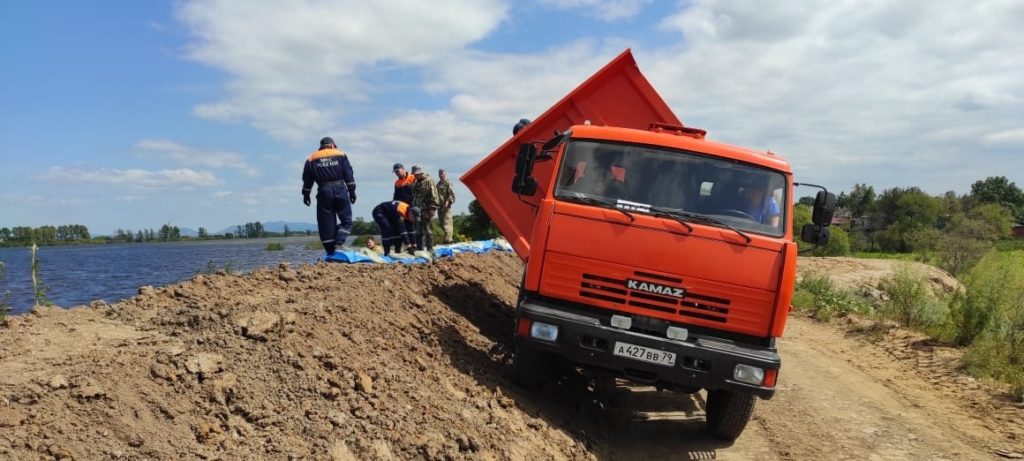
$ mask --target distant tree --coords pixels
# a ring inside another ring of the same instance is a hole
[[[158,236],[159,240],[166,242],[171,240],[173,235],[173,227],[169,224],[163,224],[159,230]]]
[[[803,196],[805,197],[800,197],[797,203],[800,204],[813,207],[815,201],[815,197],[813,196]]]
[[[200,239],[205,239],[209,238],[208,230],[204,227],[199,227],[197,231],[197,237]]]
[[[290,230],[288,225],[286,223],[283,227],[283,235],[284,237],[288,237],[290,233]]]
[[[491,219],[477,200],[473,200],[468,204],[469,217],[462,223],[462,227],[459,232],[475,240],[480,240],[494,238],[501,235]]]
[[[254,223],[255,237],[258,238],[265,236],[264,227],[261,222],[258,221]]]
[[[170,239],[174,241],[180,240],[181,236],[181,232],[179,227],[177,226],[172,226],[170,230]]]
[[[139,243],[144,242],[145,238],[144,233],[142,230],[138,230],[136,234],[135,242]]]
[[[910,251],[912,246],[911,241],[913,234],[924,229],[935,227],[941,210],[941,204],[939,199],[928,195],[916,187],[906,189],[896,188],[884,190],[876,202],[878,215],[873,221],[876,229],[883,229],[874,235],[883,251],[894,251],[901,252]]]
[[[865,184],[857,183],[853,188],[848,196],[848,200],[847,207],[850,211],[853,218],[861,218],[873,210],[875,205],[876,195],[873,187]]]
[[[352,235],[377,235],[380,233],[375,221],[367,221],[361,217],[354,219],[352,230]]]
[[[12,238],[12,232],[10,228],[4,227],[0,229],[0,240],[8,240]]]
[[[236,229],[235,236],[240,238],[241,237],[245,236],[245,234],[243,234],[242,226],[240,225],[236,225]]]
[[[312,235],[312,231],[310,229],[306,229],[305,233],[307,237]]]
[[[975,182],[971,187],[971,196],[980,204],[991,203],[999,204],[1012,212],[1015,218],[1019,221],[1024,221],[1024,192],[1015,183],[1011,182],[1004,176],[994,176]]]

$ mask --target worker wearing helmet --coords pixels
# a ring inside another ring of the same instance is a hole
[[[311,189],[314,182],[318,185],[317,198],[317,220],[320,239],[327,255],[333,255],[338,244],[343,244],[349,235],[352,227],[352,214],[351,205],[356,202],[356,185],[351,164],[346,154],[337,147],[332,138],[326,137],[321,139],[319,149],[307,158],[302,175],[303,183],[303,201],[306,206],[311,206]]]
[[[419,218],[420,210],[401,201],[389,201],[378,204],[372,211],[372,216],[381,232],[381,239],[385,256],[389,256],[393,247],[396,253],[400,251],[404,242],[411,252],[414,246],[413,238],[409,231],[415,225]]]

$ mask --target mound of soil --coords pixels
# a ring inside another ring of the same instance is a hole
[[[826,274],[839,286],[875,298],[880,297],[879,284],[881,280],[891,276],[898,270],[905,268],[911,272],[926,279],[935,293],[951,293],[960,287],[959,282],[950,274],[936,267],[919,262],[898,260],[870,259],[843,257],[801,257],[798,261],[798,275],[802,277],[809,274]]]
[[[578,436],[542,417],[529,401],[516,400],[505,386],[513,306],[523,265],[512,255],[467,255],[429,265],[403,266],[320,265],[260,270],[244,275],[199,275],[190,281],[163,288],[143,287],[138,297],[116,304],[66,310],[45,307],[9,320],[0,337],[0,459],[152,459],[592,459]]]

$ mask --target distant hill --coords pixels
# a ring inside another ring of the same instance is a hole
[[[280,233],[284,231],[284,226],[287,225],[290,232],[304,232],[308,230],[315,232],[317,231],[317,225],[315,224],[299,222],[270,221],[268,222],[262,222],[265,232],[271,232]],[[230,226],[220,231],[220,233],[232,233],[236,231],[236,226]],[[244,228],[244,223],[238,224]],[[185,229],[181,229],[184,236]]]

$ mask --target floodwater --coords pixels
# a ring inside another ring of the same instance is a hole
[[[224,240],[212,241],[39,247],[38,254],[40,265],[39,278],[47,287],[46,297],[60,307],[71,307],[99,300],[114,302],[136,295],[139,287],[147,285],[160,286],[191,278],[197,273],[229,268],[235,272],[246,272],[261,267],[274,266],[281,262],[295,264],[312,263],[323,254],[323,250],[305,250],[305,243],[318,240],[314,237]],[[9,302],[14,314],[27,312],[35,304],[31,278],[29,247],[0,248],[0,259],[6,266],[6,271],[0,282],[0,297],[6,291],[10,292]],[[285,249],[281,251],[266,251],[266,245],[271,242],[283,243]]]

